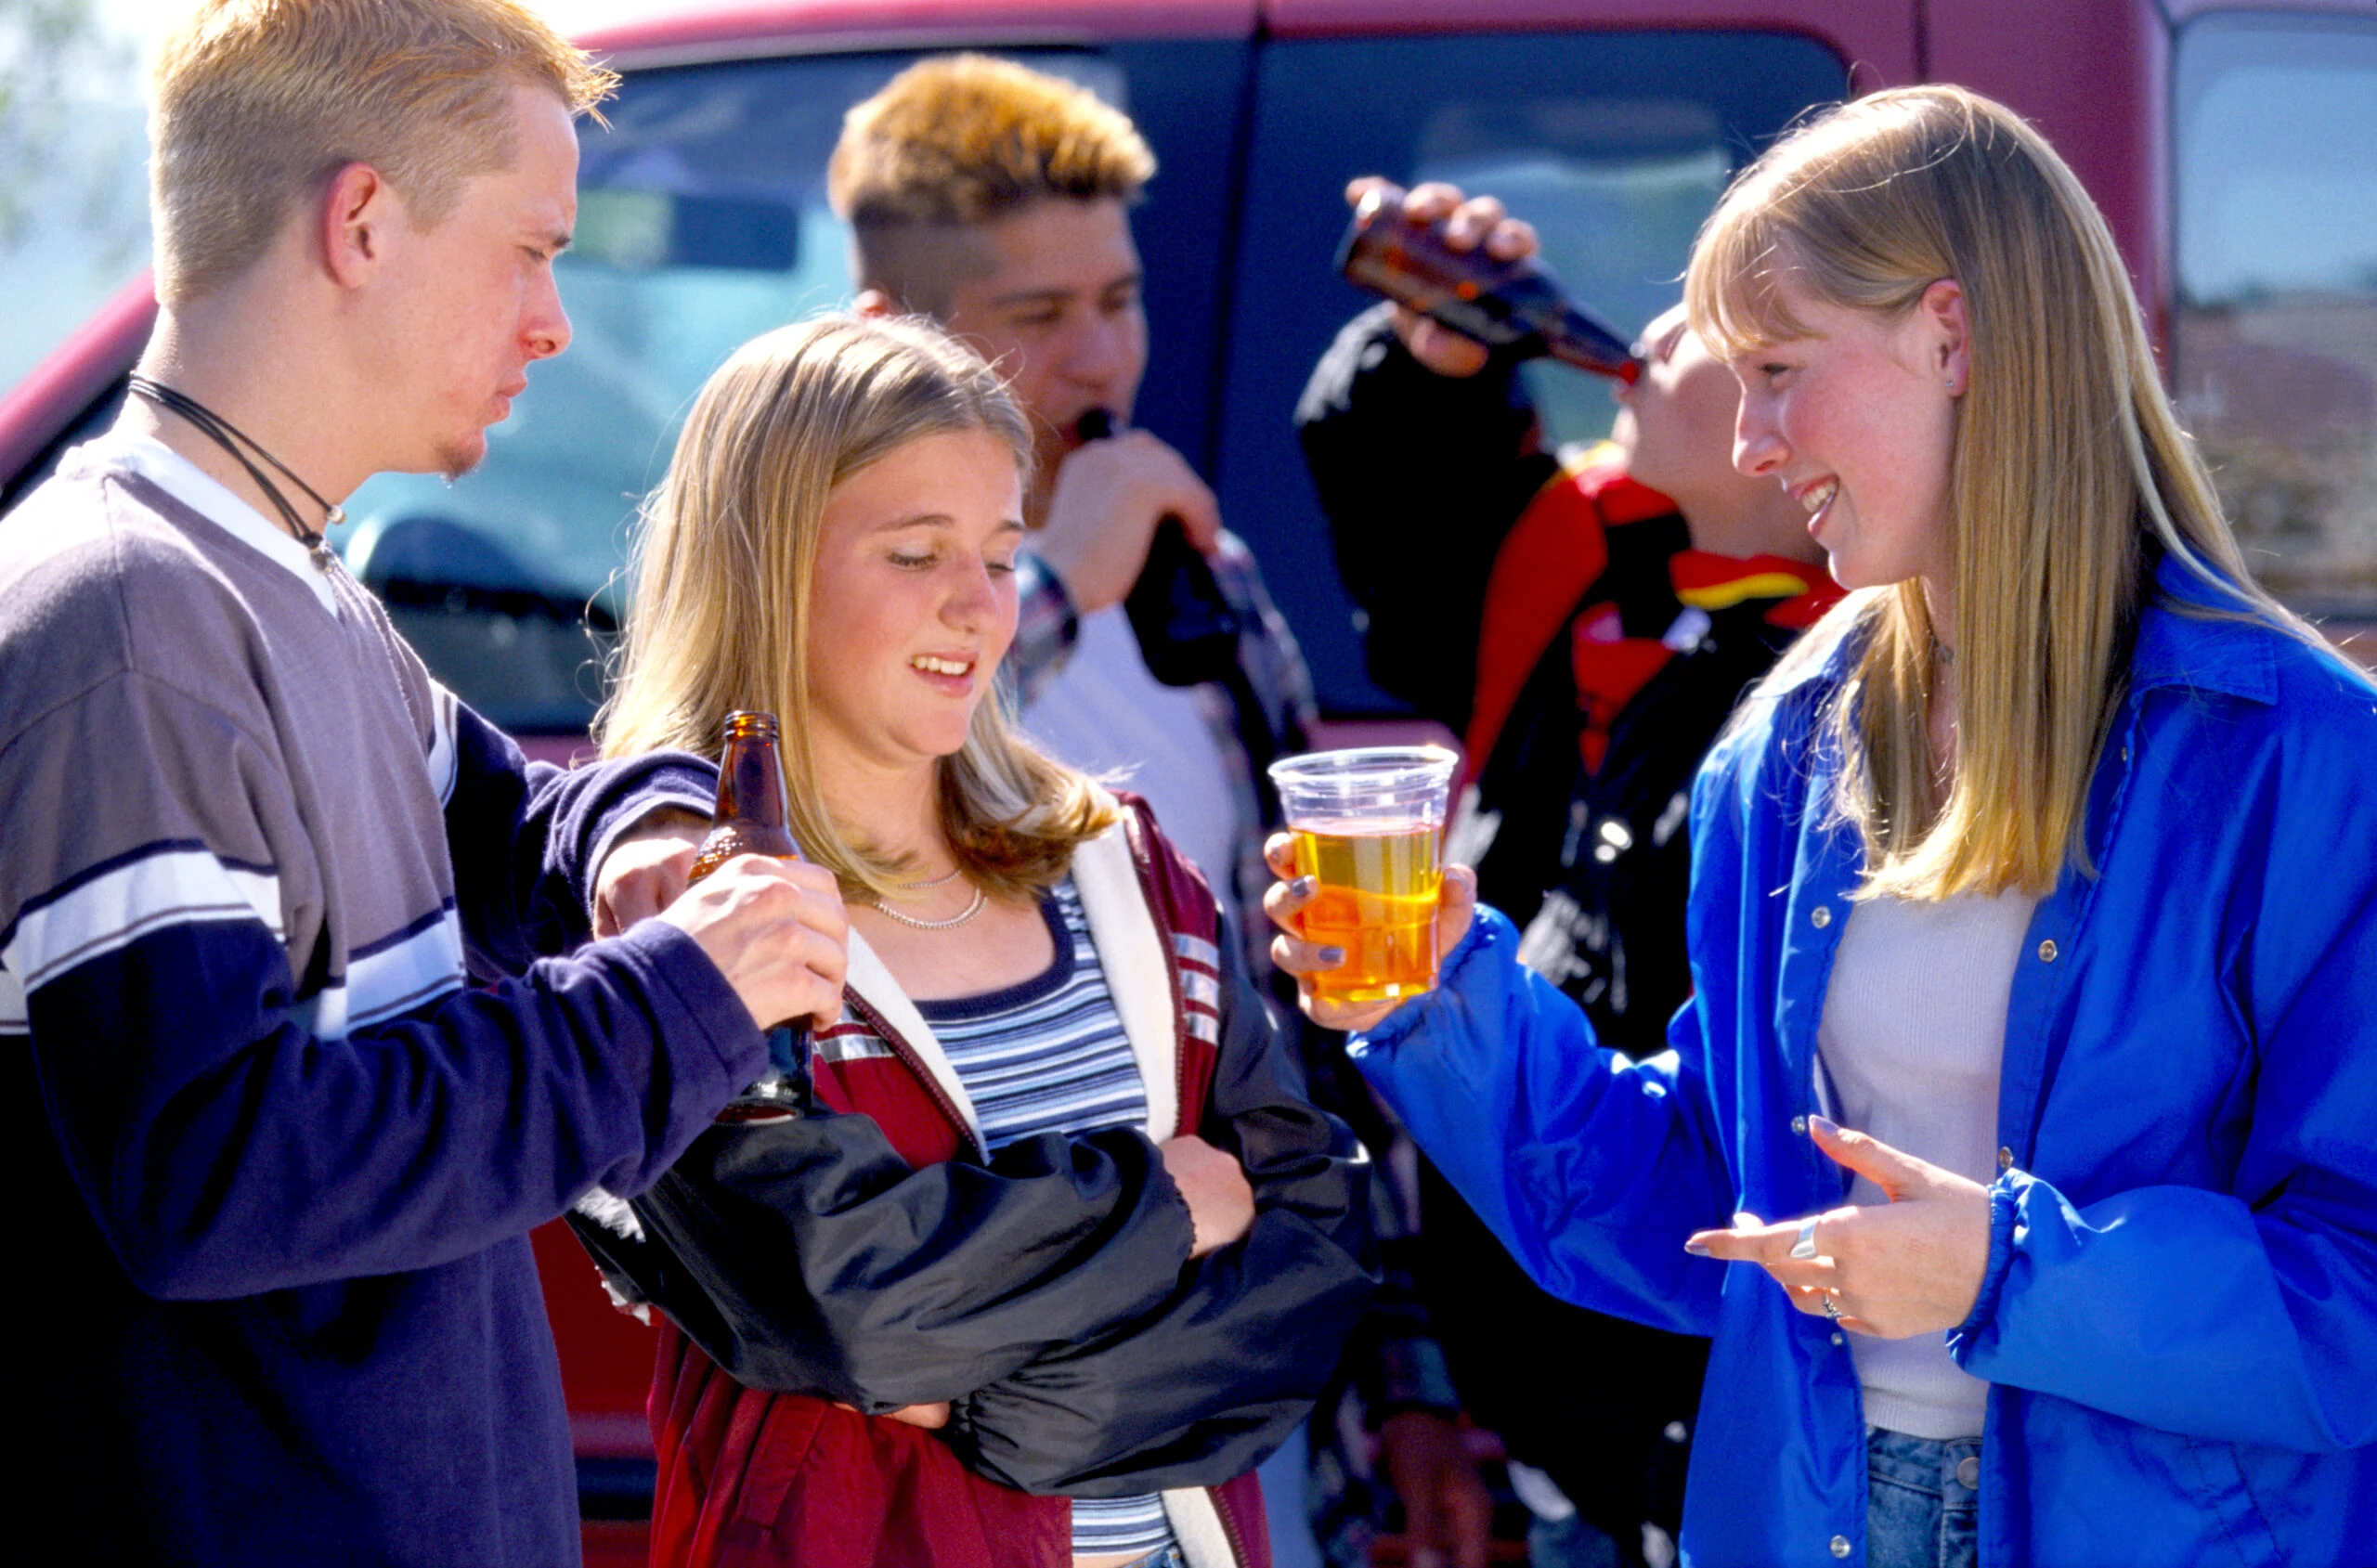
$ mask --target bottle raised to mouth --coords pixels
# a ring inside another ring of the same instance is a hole
[[[1125,597],[1124,608],[1150,675],[1164,686],[1189,686],[1227,680],[1236,667],[1241,626],[1206,560],[1189,541],[1183,523],[1169,513],[1159,521],[1140,572]],[[1081,416],[1075,427],[1083,441],[1104,440],[1118,433],[1115,416],[1105,408],[1090,408]]]
[[[1572,299],[1553,275],[1534,257],[1504,262],[1482,247],[1459,251],[1445,241],[1442,224],[1422,225],[1404,216],[1404,192],[1383,184],[1370,190],[1359,202],[1341,247],[1338,263],[1342,274],[1357,286],[1392,300],[1489,349],[1512,349],[1523,356],[1548,356],[1630,385],[1642,375],[1643,363],[1628,341],[1602,318]]]

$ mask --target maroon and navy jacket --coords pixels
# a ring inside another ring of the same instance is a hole
[[[717,1125],[627,1214],[578,1227],[615,1281],[665,1309],[650,1409],[660,1462],[653,1523],[655,1562],[708,1565],[799,1563],[804,1568],[1040,1568],[1071,1561],[1070,1497],[1158,1493],[1194,1568],[1268,1568],[1266,1531],[1253,1468],[1285,1438],[1323,1386],[1373,1286],[1364,1166],[1345,1128],[1309,1104],[1298,1068],[1220,932],[1213,895],[1134,797],[1113,827],[1076,850],[1071,872],[1147,1092],[1148,1123],[1071,1137],[1049,1134],[986,1151],[968,1095],[922,1017],[865,943],[853,935],[844,1014],[813,1045],[814,1115]],[[1237,1155],[1253,1189],[1257,1216],[1244,1239],[1191,1263],[1191,1223],[1156,1146],[1189,1131]],[[887,1418],[890,1409],[945,1399],[954,1406],[949,1428],[931,1433]]]

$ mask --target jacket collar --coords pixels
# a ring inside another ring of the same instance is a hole
[[[2270,627],[2253,603],[2224,586],[2205,580],[2167,555],[2156,567],[2150,599],[2141,615],[2131,670],[2132,689],[2185,688],[2270,705],[2278,698],[2278,674]]]
[[[2133,691],[2176,687],[2268,704],[2276,702],[2278,679],[2270,628],[2249,600],[2199,577],[2183,564],[2166,556],[2157,564],[2131,659],[2130,682]],[[1779,697],[1815,682],[1832,688],[1847,678],[1862,645],[1856,608],[1843,608],[1788,653],[1765,689]],[[1865,590],[1849,596],[1853,605],[1863,606],[1879,590]]]
[[[1146,1132],[1159,1145],[1180,1132],[1178,1024],[1171,966],[1171,944],[1150,903],[1124,813],[1120,811],[1109,829],[1076,848],[1071,868],[1088,929],[1141,1077],[1148,1113]]]
[[[1125,824],[1120,816],[1105,832],[1075,848],[1071,872],[1112,1000],[1141,1076],[1148,1110],[1146,1131],[1150,1140],[1162,1144],[1179,1131],[1177,1031],[1167,940],[1148,901]],[[873,1009],[910,1049],[946,1099],[962,1115],[968,1138],[987,1156],[978,1112],[929,1025],[873,950],[855,930],[849,935],[848,990]]]

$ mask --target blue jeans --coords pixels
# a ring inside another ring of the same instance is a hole
[[[1978,1568],[1977,1525],[1980,1438],[1934,1442],[1878,1428],[1868,1428],[1869,1498],[1866,1523],[1865,1568]]]
[[[1547,1522],[1538,1517],[1530,1521],[1526,1540],[1528,1568],[1619,1568],[1623,1561],[1614,1541],[1574,1511],[1560,1522]]]
[[[1175,1544],[1161,1548],[1140,1558],[1121,1565],[1120,1568],[1185,1568],[1186,1560],[1179,1547]]]

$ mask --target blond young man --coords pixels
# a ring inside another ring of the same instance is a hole
[[[911,310],[932,316],[1001,368],[1035,429],[1035,472],[1026,505],[1033,540],[1020,561],[1021,620],[1009,663],[1027,730],[1062,759],[1093,771],[1114,771],[1150,800],[1174,838],[1206,875],[1234,922],[1266,881],[1259,845],[1275,810],[1261,765],[1301,745],[1312,711],[1309,674],[1243,543],[1223,530],[1214,496],[1176,450],[1143,430],[1089,440],[1082,424],[1097,409],[1126,426],[1149,356],[1140,263],[1127,213],[1155,171],[1155,159],[1127,117],[1081,87],[1004,60],[959,55],[920,61],[851,112],[829,165],[829,199],[851,227],[862,311]],[[1208,559],[1240,627],[1235,667],[1207,683],[1176,688],[1158,682],[1122,608],[1163,518],[1176,516]]]
[[[167,44],[154,85],[158,322],[122,419],[0,524],[0,1045],[19,1069],[24,1212],[55,1301],[30,1367],[28,1496],[71,1535],[73,1562],[572,1564],[578,1556],[574,1479],[552,1349],[526,1233],[599,1181],[617,1192],[646,1185],[767,1062],[760,1024],[838,1008],[843,924],[828,875],[741,862],[663,909],[684,850],[655,830],[708,797],[700,766],[663,756],[566,775],[538,766],[438,686],[319,539],[342,498],[375,471],[465,471],[538,360],[568,341],[551,267],[575,220],[575,117],[607,91],[608,78],[512,0],[214,0]],[[565,959],[539,956],[647,914],[658,916]]]

